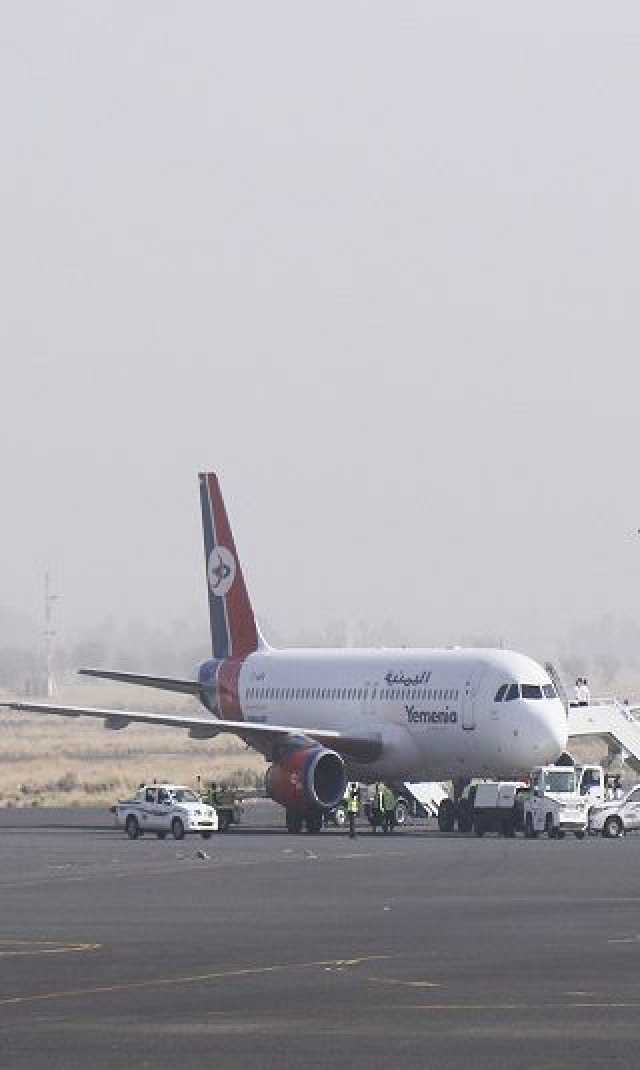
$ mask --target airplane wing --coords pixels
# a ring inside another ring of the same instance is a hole
[[[102,708],[67,706],[27,702],[4,702],[0,706],[19,712],[29,712],[74,717],[86,716],[103,719],[105,727],[112,730],[120,730],[132,723],[159,725],[186,729],[192,738],[201,739],[211,738],[221,733],[235,734],[258,749],[276,742],[304,745],[305,741],[313,741],[329,747],[345,757],[364,763],[376,761],[382,750],[382,741],[379,733],[364,735],[351,735],[335,730],[258,723],[249,721],[236,721],[199,717]]]

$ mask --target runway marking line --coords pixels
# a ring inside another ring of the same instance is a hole
[[[422,980],[412,981],[408,981],[400,979],[373,977],[369,977],[367,981],[374,983],[420,988],[439,988],[443,986],[438,983]]]
[[[98,950],[102,945],[96,943],[64,943],[60,941],[32,940],[21,940],[0,938],[0,957],[35,956],[35,955],[52,954],[79,953]]]
[[[34,1002],[103,994],[125,991],[176,985],[204,983],[210,981],[280,972],[296,969],[308,969],[316,967],[335,967],[356,966],[366,962],[390,959],[392,955],[381,954],[361,956],[348,959],[323,960],[299,963],[287,963],[261,967],[249,967],[232,970],[182,976],[171,978],[157,978],[141,981],[124,982],[117,984],[85,988],[78,990],[66,990],[10,997],[0,999],[0,1007]]]
[[[529,1002],[525,1003],[485,1004],[463,1003],[435,1003],[411,1005],[405,1009],[432,1011],[522,1011],[553,1010],[562,1012],[571,1009],[640,1009],[640,1002],[613,1002],[579,1002],[534,1004]]]

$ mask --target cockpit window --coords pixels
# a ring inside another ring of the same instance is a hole
[[[501,702],[503,699],[508,686],[507,684],[503,684],[498,690],[494,698],[494,702]]]
[[[555,688],[552,683],[548,683],[543,686],[544,697],[549,699],[557,697]]]
[[[507,691],[505,701],[511,701],[519,698],[519,685],[516,683],[512,683],[509,687]]]
[[[523,684],[521,690],[523,699],[542,699],[542,690],[539,685]]]

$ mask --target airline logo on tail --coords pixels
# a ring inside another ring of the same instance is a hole
[[[249,598],[217,477],[214,473],[201,473],[199,477],[211,632],[213,655],[219,659],[233,658],[240,659],[257,650],[260,644],[260,638],[252,607]]]
[[[221,545],[214,548],[209,556],[207,572],[209,587],[212,593],[218,597],[223,597],[228,593],[233,584],[236,573],[236,564],[234,556],[226,547]]]

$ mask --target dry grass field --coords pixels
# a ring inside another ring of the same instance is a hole
[[[252,787],[267,768],[264,759],[235,737],[225,736],[209,741],[190,740],[185,730],[135,725],[119,731],[105,730],[101,720],[90,718],[68,718],[0,711],[0,806],[64,805],[69,806],[108,806],[119,798],[124,797],[143,780],[164,779],[194,785],[198,774],[205,780],[231,781]],[[202,708],[193,700],[148,689],[106,684],[80,684],[64,687],[54,701],[66,704],[202,715]],[[10,700],[14,696],[0,693],[0,701]]]

